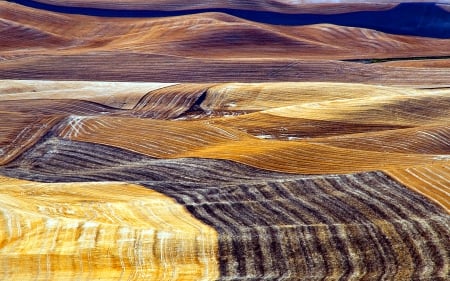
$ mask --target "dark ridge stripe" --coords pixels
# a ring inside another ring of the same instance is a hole
[[[417,268],[422,269],[416,271],[412,278],[412,279],[416,280],[420,280],[422,276],[422,270],[426,270],[430,268],[438,269],[438,266],[430,266],[429,263],[435,263],[435,259],[440,259],[440,257],[428,254],[431,252],[436,252],[438,246],[440,247],[438,240],[434,240],[435,242],[428,245],[428,249],[424,253],[422,245],[422,241],[433,241],[432,237],[430,237],[427,226],[413,218],[411,218],[408,222],[400,221],[395,221],[394,223],[397,227],[398,232],[402,237],[402,239],[406,240],[411,243],[411,246],[407,249],[410,253],[414,260]],[[409,231],[405,235],[405,224],[406,224],[413,229],[413,232]],[[417,237],[422,237],[422,239],[416,240],[414,239],[415,235]],[[427,219],[427,224],[430,224],[430,219]]]
[[[450,27],[450,13],[439,7],[434,3],[402,3],[391,9],[379,11],[362,11],[338,14],[330,14],[326,15],[316,14],[293,14],[265,11],[244,10],[220,8],[201,9],[174,11],[148,10],[121,10],[78,7],[68,7],[42,3],[38,1],[28,0],[8,0],[8,2],[12,2],[30,7],[54,12],[70,14],[79,14],[92,16],[113,17],[128,17],[132,18],[143,17],[169,17],[211,12],[224,13],[247,20],[263,23],[275,25],[298,26],[325,23],[347,26],[373,29],[389,33],[440,38],[450,38],[450,34],[448,31]]]
[[[328,224],[331,225],[332,223],[327,219],[331,214],[332,216],[332,210],[329,210],[325,209],[326,205],[322,204],[324,202],[319,202],[319,204],[311,205],[309,211],[309,212],[317,214],[319,214],[318,209],[324,213],[328,213],[328,216],[313,215],[315,219],[320,218],[320,219],[324,224]],[[330,236],[332,241],[337,245],[342,245],[343,241],[337,236]],[[335,251],[339,253],[338,255],[333,255],[336,256],[345,256],[345,251],[338,247],[333,248],[335,249],[331,248],[333,250],[330,251]],[[293,212],[298,215],[297,216],[297,222],[299,218],[304,219],[305,216],[302,214],[298,214],[295,209],[290,211]],[[320,253],[321,252],[323,252],[327,257],[327,251],[323,250],[326,249],[330,249],[330,247],[321,247]],[[310,224],[314,224],[314,220],[308,223]],[[328,259],[324,259],[324,263],[328,261]],[[332,229],[329,229],[329,230],[331,234]],[[316,211],[313,211],[315,207]],[[346,259],[343,260],[346,262]],[[326,266],[326,268],[330,268],[328,267]],[[349,267],[345,267],[343,268],[347,268]],[[279,205],[283,206],[282,204]]]
[[[403,222],[409,219],[411,220],[410,214],[405,213],[402,208],[398,208],[391,198],[396,196],[396,194],[392,194],[388,197],[377,190],[368,190],[369,194],[368,200],[371,198],[376,198],[384,201],[389,208],[387,209],[381,209],[374,204],[370,204],[374,207],[378,208],[380,213],[384,213],[386,216],[384,219],[392,218],[391,219],[396,227],[394,228],[401,240],[407,240],[410,246],[405,248],[408,250],[411,257],[419,269],[424,267],[424,256],[426,256],[426,251],[422,255],[416,246],[416,241],[412,237],[416,235],[416,227],[413,227],[412,234],[410,230],[406,235],[404,230],[398,222]],[[373,178],[369,178],[362,176],[363,181],[359,182],[357,178],[352,181],[347,181],[343,184],[347,184],[352,188],[358,186],[366,187],[369,186],[379,186],[383,189],[390,189],[390,184],[385,185],[379,181],[375,183]],[[409,209],[410,205],[404,202],[404,208]],[[414,274],[418,275],[421,270],[417,270]],[[394,198],[396,199],[403,202],[402,198]],[[419,280],[417,275],[412,277]],[[422,215],[426,216],[426,213],[421,212]],[[359,183],[359,185],[355,185],[355,181]],[[411,197],[412,201],[415,199]],[[392,211],[389,214],[388,211]]]
[[[405,222],[410,223],[413,227],[415,233],[409,233],[405,236],[401,227],[394,228],[399,231],[397,233],[404,239],[408,239],[412,247],[407,247],[411,255],[418,265],[418,268],[425,268],[424,262],[421,258],[426,257],[426,252],[420,253],[420,250],[417,250],[416,244],[416,240],[412,239],[411,234],[413,236],[417,234],[417,231],[421,229],[422,225],[415,222],[415,217],[411,216],[410,213],[406,213],[402,210],[411,208],[411,204],[405,204],[404,209],[398,208],[392,199],[397,199],[399,202],[402,201],[402,197],[398,197],[397,194],[393,194],[389,197],[385,197],[380,191],[374,191],[376,192],[371,192],[370,196],[384,200],[389,207],[389,209],[379,210],[381,212],[385,212],[385,210],[390,210],[394,211],[390,214],[386,213],[386,220],[388,217],[395,218],[393,222],[399,226],[403,225],[398,222]],[[362,178],[369,181],[369,185],[377,185],[371,181],[378,179],[368,178],[365,174]],[[431,239],[427,235],[427,233],[422,231],[422,234],[426,241]],[[422,216],[427,219],[427,211],[419,211]],[[356,187],[353,182],[348,181],[344,184],[349,184],[349,186]],[[366,182],[363,182],[358,185],[363,187],[368,186]],[[381,186],[388,190],[391,186],[388,184]],[[415,206],[422,206],[424,202],[420,203]],[[416,200],[418,198],[412,198],[411,202]],[[430,245],[435,249],[436,245]],[[414,279],[420,278],[416,275]],[[420,270],[415,273],[419,274]],[[379,177],[380,179],[385,178],[383,177]],[[433,261],[430,258],[429,261]],[[369,196],[368,200],[371,198]]]
[[[384,274],[391,263],[398,266],[398,262],[395,256],[389,250],[392,246],[390,240],[386,238],[376,225],[365,225],[365,231],[372,234],[372,238],[373,238],[377,245],[377,249],[382,252],[379,256],[381,260],[383,260],[385,268]],[[332,188],[339,192],[339,195],[346,195],[346,201],[351,202],[352,203],[347,205],[352,206],[357,206],[360,202],[360,194],[355,195],[355,191],[358,192],[358,188],[354,191],[351,189],[345,189],[341,190],[342,184],[336,184],[335,179],[331,179],[325,180],[324,178],[318,186],[324,185]],[[374,210],[368,202],[365,209],[363,214],[358,209],[351,207],[349,211],[342,215],[348,216],[354,221],[361,221],[361,217],[362,218],[372,217],[378,215],[376,214],[384,211],[382,210]],[[335,192],[333,197],[340,198]],[[346,203],[341,200],[340,201],[342,203]],[[378,240],[382,240],[382,242],[378,242]]]
[[[315,208],[324,214],[324,223],[327,225],[331,225],[334,223],[327,220],[327,217],[335,217],[344,218],[344,221],[341,223],[350,224],[358,221],[351,212],[346,213],[341,211],[337,214],[334,213],[344,205],[335,204],[331,199],[330,196],[321,196],[320,199],[316,200],[313,198],[312,203]],[[346,257],[346,253],[339,248],[339,245],[342,245],[343,241],[337,236],[330,236],[330,241],[332,239],[336,246],[334,250],[340,253],[340,257]],[[303,184],[311,189],[317,188],[315,189],[321,194],[320,185],[323,181],[319,182],[321,183],[316,185],[311,184],[314,182],[302,181],[302,185]],[[302,198],[302,195],[294,194],[294,197],[298,198]],[[349,260],[345,258],[341,260],[344,260],[347,264],[351,264]],[[365,261],[364,264],[370,265],[371,263],[369,261]],[[328,190],[323,190],[323,194],[327,194]],[[330,233],[333,233],[332,229],[329,229]],[[323,250],[320,252],[324,252],[324,256],[326,254]],[[303,204],[300,201],[299,204]]]
[[[344,223],[351,224],[355,222],[359,222],[363,223],[367,218],[367,214],[363,213],[352,205],[339,199],[341,197],[334,193],[333,196],[324,196],[323,199],[321,197],[321,202],[316,202],[316,204],[320,204],[321,210],[327,210],[329,214],[335,212],[339,217],[349,219]],[[382,233],[378,229],[372,225],[367,225],[362,228],[364,232],[370,234],[373,239],[374,253],[371,257],[373,257],[381,262],[378,264],[385,269],[378,272],[381,273],[386,270],[388,264],[396,262],[395,258],[386,263],[386,259],[390,256],[384,257],[384,247],[378,243],[378,237],[383,237]],[[333,185],[329,185],[326,180],[315,180],[314,182],[317,187],[322,190],[321,186],[326,188],[323,189],[324,194],[327,194],[327,189],[334,188]],[[333,240],[337,243],[334,245],[340,245],[343,243],[337,239]],[[366,260],[365,264],[373,264]],[[341,252],[342,256],[346,255],[342,252]],[[344,193],[341,195],[349,195]],[[371,270],[375,272],[375,270]]]
[[[216,229],[219,234],[219,256],[221,280],[324,280],[353,280],[357,278],[365,280],[438,280],[446,277],[450,250],[450,217],[444,209],[398,183],[381,172],[362,173],[347,175],[300,175],[269,172],[228,161],[204,159],[156,159],[120,149],[97,144],[68,141],[49,136],[8,165],[0,168],[0,174],[28,179],[50,182],[73,181],[102,181],[106,180],[136,182],[175,199],[197,218]]]
[[[274,178],[282,179],[286,177],[300,177],[296,175],[266,171],[230,161],[224,160],[200,159],[191,158],[181,159],[157,159],[121,149],[98,144],[68,141],[56,138],[50,136],[27,151],[9,164],[0,168],[0,174],[16,177],[26,178],[30,180],[60,182],[79,181],[78,176],[83,175],[83,178],[90,177],[100,180],[110,180],[113,174],[117,180],[138,181],[169,181],[200,182],[211,181],[238,182],[242,180],[251,181],[257,181],[261,179]]]
[[[105,169],[122,165],[126,165],[134,161],[138,162],[151,158],[142,155],[124,150],[120,150],[110,147],[91,143],[73,142],[60,140],[52,137],[50,132],[50,138],[46,138],[5,167],[14,167],[28,169],[38,172],[51,174],[55,174],[55,170],[63,174],[66,173],[93,171],[97,169]]]
[[[442,262],[448,255],[450,244],[448,240],[435,239],[428,233],[449,233],[449,229],[445,229],[429,222],[436,220],[442,221],[443,225],[450,226],[450,219],[444,210],[426,201],[418,195],[388,178],[382,173],[366,173],[348,176],[323,176],[327,180],[339,178],[342,183],[352,182],[352,185],[335,183],[340,191],[339,199],[332,199],[336,195],[334,185],[322,185],[320,180],[308,179],[277,182],[277,190],[285,189],[281,196],[292,199],[276,200],[278,192],[273,192],[272,205],[297,211],[280,217],[274,207],[261,210],[265,203],[255,205],[254,201],[248,202],[247,198],[255,198],[255,194],[249,191],[250,195],[246,196],[246,184],[239,185],[243,193],[239,196],[227,196],[228,190],[237,187],[210,187],[218,191],[211,193],[204,188],[200,191],[207,202],[203,204],[190,204],[188,208],[198,218],[215,227],[220,232],[220,261],[230,263],[221,267],[223,280],[234,280],[256,278],[270,278],[264,272],[268,274],[278,272],[273,278],[282,278],[284,273],[278,269],[286,269],[284,263],[293,257],[277,255],[289,252],[283,244],[278,244],[282,237],[296,234],[288,234],[287,229],[303,229],[304,237],[299,236],[307,248],[298,248],[303,254],[296,259],[304,259],[305,266],[300,269],[290,262],[287,268],[294,271],[293,276],[303,276],[308,280],[319,280],[331,272],[351,280],[365,271],[364,280],[379,280],[385,276],[409,274],[416,280],[426,280],[430,278],[441,278],[446,275],[442,272]],[[177,194],[156,183],[148,183],[147,186],[176,198]],[[353,267],[343,268],[341,264],[326,263],[331,255],[337,255],[335,259]],[[422,201],[428,213],[421,212],[420,208],[409,208],[416,200]],[[260,247],[270,244],[270,258],[260,254]],[[355,258],[340,249],[344,243],[348,249],[355,253]],[[292,217],[297,217],[300,224],[289,225]],[[392,199],[400,196],[404,199],[394,205]],[[256,264],[272,265],[272,268],[259,268]],[[309,217],[312,221],[304,225],[304,217]],[[396,234],[390,234],[386,227],[394,229]],[[255,231],[252,237],[247,237],[250,230]],[[341,211],[332,213],[339,205]],[[337,240],[335,233],[343,233]],[[445,250],[436,251],[436,245]],[[224,194],[219,202],[217,195]],[[403,264],[410,259],[413,263]],[[307,208],[312,204],[316,209]],[[190,193],[195,193],[194,189],[190,188]],[[353,214],[354,222],[348,214]],[[317,192],[308,192],[315,188]],[[372,206],[367,213],[368,205]],[[390,182],[387,186],[382,182]],[[420,272],[426,268],[428,272]],[[268,231],[267,227],[275,230]],[[408,266],[414,267],[409,271]],[[427,241],[422,243],[416,241]]]
[[[448,250],[449,249],[443,249],[437,248],[438,252],[440,250],[444,253],[442,254],[441,255],[442,259],[438,259],[438,266],[435,267],[435,271],[432,274],[437,277],[442,275],[444,276],[449,273],[447,272],[449,271],[448,266],[448,262],[450,259],[450,254]],[[450,235],[447,230],[448,230],[447,226],[439,220],[430,220],[430,224],[431,226],[432,224],[435,229],[441,229],[441,231],[436,231],[438,232],[434,233],[437,237],[437,241],[450,241]],[[435,253],[432,255],[435,256]]]

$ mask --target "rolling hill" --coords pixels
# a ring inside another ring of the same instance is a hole
[[[21,1],[0,1],[0,280],[341,280],[444,281],[448,279],[450,248],[450,75],[449,64],[450,50],[448,0],[431,3],[392,1],[189,1],[169,0]]]

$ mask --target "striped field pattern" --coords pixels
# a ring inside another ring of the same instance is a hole
[[[450,1],[394,1],[264,0],[260,1],[102,0],[20,0],[0,2],[0,281],[151,280],[160,281],[248,281],[448,281],[450,274],[450,70]]]
[[[261,85],[197,84],[166,86],[141,95],[132,108],[114,108],[101,103],[72,100],[49,100],[41,104],[39,100],[13,99],[2,102],[4,115],[40,116],[46,126],[31,126],[17,122],[3,125],[4,130],[30,132],[36,128],[35,138],[24,140],[16,137],[9,140],[23,144],[8,154],[0,171],[4,178],[3,191],[8,197],[15,198],[8,189],[13,178],[25,179],[28,192],[54,194],[54,206],[70,207],[56,191],[68,193],[88,185],[100,189],[122,190],[114,185],[126,182],[133,184],[133,188],[125,186],[131,196],[140,197],[146,188],[174,199],[186,214],[211,232],[210,253],[179,253],[179,247],[191,247],[199,237],[183,235],[183,242],[171,239],[164,251],[168,255],[206,255],[203,260],[189,265],[190,271],[179,265],[176,258],[163,266],[165,259],[149,252],[137,261],[132,253],[114,265],[115,254],[108,252],[108,262],[114,270],[107,274],[88,260],[90,273],[79,278],[119,279],[118,274],[134,279],[282,280],[444,280],[449,270],[450,228],[448,193],[450,187],[447,95],[445,90],[427,90],[366,86],[367,104],[360,106],[358,84],[336,85],[342,91],[320,91],[333,84],[277,84]],[[92,202],[92,213],[101,212],[103,204],[115,208],[106,227],[98,215],[93,219],[98,232],[135,226],[143,211],[134,204],[123,207],[119,201],[103,198],[96,192],[80,202]],[[158,238],[143,243],[141,231],[157,231],[159,226],[151,224],[129,236],[128,252],[158,244]],[[63,261],[47,255],[46,278],[62,278],[63,267],[56,266]],[[51,214],[35,200],[27,203],[26,199],[22,204],[38,204],[37,217],[63,224],[60,211]],[[3,255],[9,267],[17,262],[13,255],[7,254],[18,234],[11,231],[4,239]],[[5,200],[4,210],[8,210],[5,225],[23,224],[24,217]],[[65,245],[80,245],[79,239],[65,230],[53,238],[41,233],[41,239],[68,239]],[[42,254],[31,254],[25,264],[39,276],[43,275],[33,265]],[[85,215],[77,218],[76,229],[82,231],[93,222]],[[29,276],[8,271],[3,271],[5,278],[20,279]],[[43,246],[49,253],[57,249],[48,242]],[[173,220],[169,214],[161,213],[160,221]],[[96,251],[101,251],[100,235],[94,243]],[[247,99],[235,93],[248,90]],[[430,111],[423,105],[432,103],[436,110]],[[334,110],[330,103],[346,105]],[[117,245],[119,252],[124,251],[121,239]],[[178,230],[165,230],[176,237]],[[71,267],[77,273],[80,267]]]
[[[402,185],[382,172],[372,172],[344,175],[314,176],[273,173],[222,160],[192,159],[156,159],[105,146],[49,139],[4,169],[3,173],[13,176],[48,182],[122,181],[135,182],[174,198],[198,219],[217,230],[221,279],[259,279],[320,280],[326,277],[331,278],[378,280],[386,276],[392,276],[398,280],[443,280],[448,270],[449,227],[450,219],[442,208]],[[433,193],[436,200],[441,202],[445,187],[445,181],[443,190]]]

